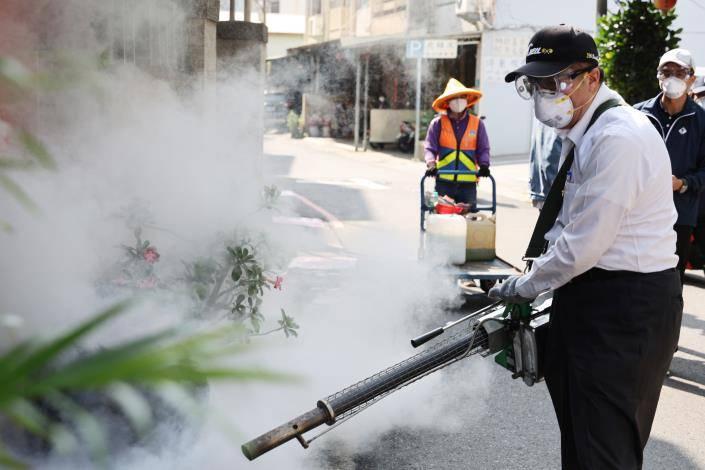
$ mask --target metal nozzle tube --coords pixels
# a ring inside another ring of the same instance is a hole
[[[253,460],[263,454],[285,443],[301,434],[317,427],[329,421],[330,417],[325,409],[315,408],[268,432],[242,445],[241,449],[243,453],[249,460]]]

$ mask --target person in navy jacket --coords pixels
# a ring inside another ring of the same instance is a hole
[[[660,59],[657,75],[662,92],[652,99],[636,104],[635,108],[640,110],[647,115],[664,140],[670,156],[672,171],[672,181],[674,201],[678,214],[678,218],[674,227],[677,234],[677,243],[676,250],[679,258],[678,267],[682,281],[685,268],[690,253],[691,239],[698,217],[700,194],[705,188],[705,110],[691,99],[687,93],[695,81],[694,71],[695,67],[692,55],[686,49],[674,49],[665,53]]]

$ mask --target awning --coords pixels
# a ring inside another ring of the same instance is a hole
[[[295,47],[287,49],[287,55],[298,55],[317,52],[319,51],[328,50],[332,48],[340,48],[341,41],[337,39],[334,40],[326,41],[310,44]]]
[[[461,44],[466,44],[479,43],[481,36],[481,32],[472,32],[470,33],[461,33],[452,35],[436,36],[420,36],[398,35],[390,35],[382,36],[378,35],[365,37],[347,37],[339,40],[341,47],[345,49],[362,49],[383,46],[398,46],[405,47],[407,42],[411,40],[438,39],[458,39]]]

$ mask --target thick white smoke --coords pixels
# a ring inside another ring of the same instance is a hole
[[[0,313],[13,313],[24,319],[21,335],[47,335],[70,326],[114,301],[96,294],[96,281],[104,270],[121,255],[120,245],[131,243],[132,231],[120,214],[137,201],[148,210],[151,221],[143,235],[159,248],[161,258],[158,267],[164,279],[179,275],[182,261],[210,254],[219,241],[241,231],[267,236],[272,250],[266,260],[275,266],[301,250],[330,249],[304,229],[283,228],[271,223],[271,213],[257,211],[262,183],[259,169],[263,155],[252,152],[251,138],[259,129],[247,111],[261,105],[256,71],[236,67],[237,73],[220,74],[215,95],[187,85],[188,77],[146,72],[149,66],[111,57],[117,26],[104,35],[96,33],[101,23],[162,32],[166,14],[170,22],[184,22],[185,15],[169,1],[133,3],[128,11],[120,8],[123,2],[69,1],[57,10],[61,15],[51,18],[52,48],[44,53],[66,57],[76,79],[56,81],[57,91],[42,93],[38,106],[43,116],[37,132],[57,161],[59,169],[56,173],[36,172],[15,176],[41,209],[41,215],[30,214],[3,195],[0,217],[13,225],[14,233],[0,233]],[[301,382],[215,385],[209,391],[206,424],[183,444],[169,441],[168,450],[156,456],[138,449],[120,457],[119,468],[317,468],[316,454],[306,453],[293,442],[250,464],[240,455],[239,444],[315,406],[315,401],[412,354],[408,338],[442,321],[438,306],[454,299],[453,285],[395,248],[393,235],[381,233],[361,253],[340,255],[357,259],[355,267],[325,277],[325,289],[311,290],[311,272],[291,269],[283,293],[269,294],[264,305],[265,314],[285,307],[301,326],[299,338],[287,340],[280,336],[256,338],[246,360],[270,369],[301,376]],[[481,396],[481,389],[454,373],[431,377],[393,396],[334,432],[354,449],[395,426],[438,427],[438,415],[448,416],[443,426],[460,425],[478,407],[454,406],[470,393]],[[131,315],[100,334],[97,342],[103,345],[184,320],[179,304],[154,302],[139,305]],[[154,60],[166,64],[184,50],[183,38],[169,33],[169,43],[155,41]],[[476,362],[455,368],[482,376],[487,366]],[[292,215],[284,205],[278,215]],[[129,34],[124,49],[131,48]]]

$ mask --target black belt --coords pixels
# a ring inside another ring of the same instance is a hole
[[[657,272],[651,272],[647,273],[623,270],[607,270],[599,268],[593,268],[577,276],[570,281],[572,283],[593,281],[632,277],[638,277],[656,274],[663,274],[671,272],[676,272],[676,268],[672,268]]]

